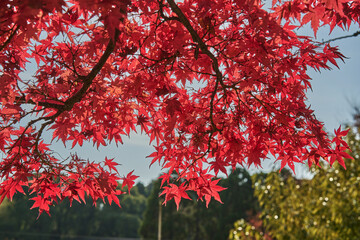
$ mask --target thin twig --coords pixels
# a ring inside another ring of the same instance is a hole
[[[358,37],[356,36],[360,35],[360,31],[358,31],[350,35],[347,35],[331,39],[330,39],[326,41],[321,42],[319,45],[323,45],[331,42],[344,39],[354,37]]]

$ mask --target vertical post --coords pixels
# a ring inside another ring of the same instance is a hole
[[[159,205],[158,220],[158,240],[161,240],[161,235],[162,225],[161,227],[162,221],[162,206],[161,201],[159,201]]]

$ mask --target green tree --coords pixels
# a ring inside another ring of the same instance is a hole
[[[93,220],[95,221],[95,230],[94,235],[98,236],[121,237],[139,237],[138,230],[139,230],[142,219],[143,212],[145,211],[147,198],[144,194],[148,191],[142,183],[137,183],[131,190],[131,195],[122,195],[119,197],[121,202],[122,208],[120,209],[114,204],[110,206],[106,204],[101,204]]]
[[[34,240],[45,239],[45,235],[48,239],[53,229],[53,221],[49,221],[49,217],[45,215],[40,216],[37,220],[38,211],[34,210],[28,211],[32,204],[28,197],[20,194],[14,196],[14,198],[12,202],[6,199],[0,208],[0,239],[7,239],[12,240],[19,239]],[[60,205],[57,211],[62,207]],[[58,239],[57,237],[52,239]]]
[[[122,205],[122,209],[114,205],[110,206],[98,201],[96,207],[93,205],[91,199],[87,199],[87,204],[80,204],[74,200],[70,209],[70,202],[66,199],[57,206],[58,207],[53,209],[51,217],[45,214],[40,215],[38,219],[38,211],[34,210],[28,211],[32,204],[28,196],[19,194],[14,196],[13,203],[7,200],[0,206],[0,239],[18,240],[27,239],[25,240],[58,239],[68,239],[69,237],[82,236],[117,237],[139,237],[138,230],[142,220],[142,215],[146,206],[146,193],[150,190],[142,184],[138,182],[132,189],[130,195],[123,195],[119,196]]]
[[[265,228],[272,237],[279,240],[292,239],[360,239],[360,206],[359,202],[360,192],[360,165],[356,162],[359,160],[360,148],[360,135],[359,128],[352,128],[347,137],[347,141],[352,151],[352,155],[355,160],[346,160],[347,171],[338,164],[334,164],[331,168],[328,164],[322,164],[322,167],[312,168],[313,178],[309,180],[304,179],[299,180],[289,174],[275,172],[269,173],[264,179],[264,175],[255,175],[252,177],[254,182],[255,194],[262,209],[261,214]],[[236,226],[230,233],[230,239],[248,239],[244,237],[240,238],[241,234],[233,234],[241,231],[237,231]]]
[[[222,179],[221,185],[229,189],[220,193],[223,204],[216,202],[211,202],[207,209],[204,202],[198,201],[195,194],[188,194],[193,199],[189,201],[182,201],[178,211],[174,202],[168,202],[166,207],[162,207],[162,235],[163,239],[226,239],[234,221],[240,218],[245,218],[250,214],[255,211],[256,205],[256,199],[254,198],[251,180],[249,173],[244,169],[236,169],[226,179]],[[144,220],[141,226],[140,231],[141,236],[145,238],[155,239],[157,235],[159,208],[160,181],[156,181],[152,192],[148,199],[147,207],[144,216]]]
[[[183,231],[184,227],[186,229],[189,223],[188,218],[186,218],[187,212],[185,205],[188,203],[185,200],[181,205],[179,211],[176,211],[176,205],[172,202],[167,203],[166,207],[162,207],[161,202],[163,199],[159,198],[160,192],[160,180],[157,180],[152,183],[153,188],[151,193],[147,200],[147,205],[146,209],[144,213],[144,219],[140,228],[140,235],[145,238],[153,239],[157,239],[158,229],[158,225],[159,209],[161,206],[162,215],[162,233],[163,239],[186,239],[186,233],[189,231]]]
[[[214,221],[204,221],[204,223],[199,223],[205,225],[206,232],[208,233],[208,239],[226,239],[229,231],[236,220],[240,218],[247,218],[256,212],[257,204],[256,198],[254,196],[254,191],[252,187],[252,182],[250,174],[244,169],[238,168],[230,174],[227,179],[223,179],[222,186],[228,189],[225,191],[221,192],[221,198],[224,204],[216,203],[209,205],[209,209],[202,208],[204,219],[211,219]]]
[[[229,239],[239,240],[242,239],[247,239],[256,240],[267,239],[263,232],[259,231],[252,225],[243,219],[240,219],[234,223],[234,227],[230,232]]]

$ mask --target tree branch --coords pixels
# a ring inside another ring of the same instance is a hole
[[[0,50],[0,52],[7,46],[15,35],[19,28],[19,25],[16,26],[16,27],[5,42],[1,45]]]
[[[93,81],[96,76],[100,71],[114,50],[117,39],[119,35],[119,30],[116,30],[115,37],[114,39],[110,39],[105,51],[95,66],[94,66],[89,74],[83,77],[81,76],[77,79],[82,80],[83,84],[80,90],[78,91],[72,96],[64,102],[60,101],[59,100],[59,104],[54,103],[42,102],[35,102],[31,100],[26,101],[24,96],[16,98],[17,103],[24,103],[37,105],[42,106],[46,108],[53,108],[58,110],[54,115],[35,119],[29,122],[23,133],[24,134],[29,127],[38,122],[42,120],[46,121],[41,125],[39,132],[38,131],[35,143],[35,151],[38,151],[37,146],[38,148],[38,143],[45,127],[53,123],[57,117],[66,111],[70,111],[73,107],[75,103],[79,102],[84,96],[91,85]],[[19,141],[23,135],[21,135],[15,143]],[[16,145],[14,143],[10,150]]]
[[[79,102],[83,97],[91,85],[93,81],[96,76],[100,71],[110,56],[113,51],[115,47],[116,42],[115,42],[118,37],[120,33],[119,30],[116,30],[114,39],[110,39],[105,51],[98,62],[87,76],[84,77],[83,81],[83,85],[79,91],[77,92],[71,97],[65,101],[65,105],[64,106],[61,110],[63,111],[67,111],[71,110],[75,103]]]
[[[358,37],[356,36],[360,35],[360,31],[358,31],[354,33],[353,34],[339,37],[327,40],[328,41],[324,41],[318,45],[323,45],[331,42],[339,40],[353,37]]]
[[[26,101],[24,96],[16,98],[17,103],[24,104],[24,103],[37,105],[42,106],[46,108],[53,108],[59,110],[54,116],[58,116],[63,112],[71,110],[75,103],[79,102],[84,96],[91,85],[93,81],[96,76],[100,71],[114,50],[116,42],[116,40],[120,34],[119,30],[116,30],[114,39],[110,39],[105,51],[99,60],[88,75],[84,76],[78,76],[78,80],[83,83],[82,87],[73,95],[64,102],[59,100],[58,99],[59,104],[55,103],[43,102],[35,102],[30,99]]]
[[[209,57],[212,61],[212,67],[214,71],[216,74],[216,81],[214,90],[211,95],[210,106],[210,118],[212,127],[214,131],[218,131],[220,129],[218,129],[213,121],[213,114],[214,108],[213,104],[215,96],[216,95],[219,84],[221,84],[224,88],[225,86],[223,83],[223,76],[219,68],[218,60],[217,59],[214,55],[214,54],[209,51],[208,46],[204,43],[202,39],[198,34],[182,11],[177,5],[174,0],[167,0],[173,12],[178,16],[179,20],[189,32],[191,35],[194,42],[196,42],[203,53],[209,56]]]

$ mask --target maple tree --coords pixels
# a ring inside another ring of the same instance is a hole
[[[310,37],[297,35],[293,30],[310,22],[315,34],[320,26],[348,28],[352,23],[359,23],[360,1],[337,0],[273,1],[271,9],[266,9],[259,0],[192,0],[176,1],[122,0],[1,0],[0,5],[0,88],[1,116],[0,150],[5,154],[0,163],[0,199],[11,198],[26,186],[35,195],[33,208],[39,208],[39,212],[49,212],[49,206],[65,198],[84,202],[85,193],[95,200],[100,199],[120,205],[117,195],[125,193],[117,188],[119,181],[131,188],[136,177],[133,172],[121,178],[117,171],[117,164],[113,158],[100,162],[85,161],[75,154],[63,160],[57,156],[43,136],[44,131],[52,131],[53,139],[81,147],[85,140],[97,146],[122,143],[122,138],[138,128],[148,136],[155,149],[150,156],[152,165],[158,162],[163,167],[162,184],[169,183],[164,189],[165,202],[174,198],[177,204],[184,198],[188,198],[187,191],[195,191],[200,199],[206,199],[207,205],[212,197],[221,202],[218,192],[223,190],[215,177],[228,166],[249,165],[261,166],[261,162],[270,153],[285,166],[294,169],[294,162],[308,162],[310,166],[321,158],[333,163],[337,161],[342,165],[348,146],[341,138],[347,133],[338,129],[332,141],[305,102],[306,92],[311,86],[307,68],[330,69],[329,64],[337,65],[336,61],[344,59],[338,49],[327,44],[320,44]],[[21,73],[29,69],[29,62],[35,62],[36,71],[30,80],[21,77]]]

